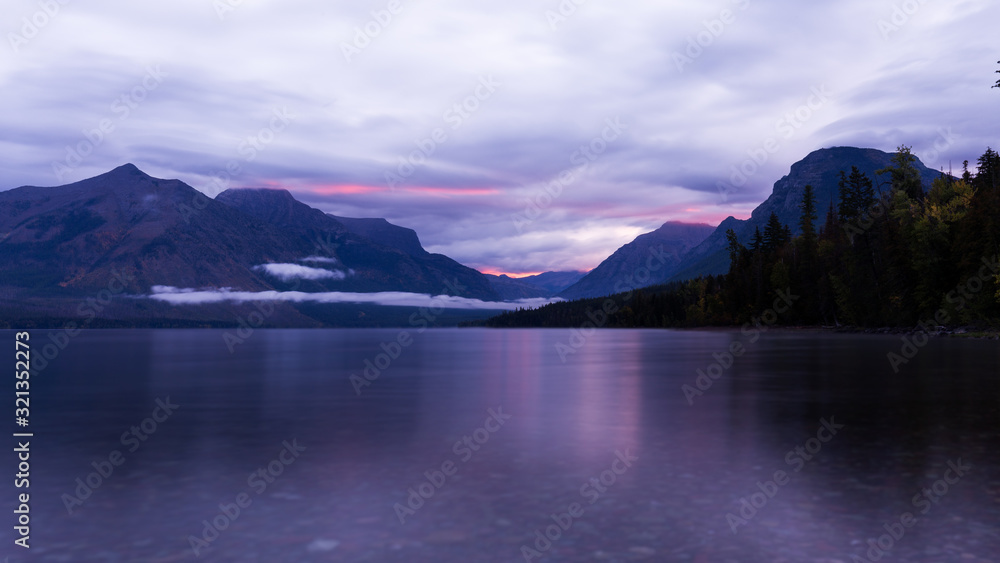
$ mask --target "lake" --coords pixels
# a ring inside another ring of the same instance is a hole
[[[364,561],[379,562],[652,561],[727,562],[995,561],[1000,549],[1000,351],[996,341],[949,338],[933,339],[895,372],[886,354],[901,354],[902,337],[811,332],[611,330],[582,334],[566,330],[258,330],[230,351],[222,330],[85,331],[31,378],[31,554],[14,546],[14,483],[5,485],[2,535],[10,561]],[[40,349],[48,331],[34,330],[31,339]],[[14,477],[15,453],[3,462]]]

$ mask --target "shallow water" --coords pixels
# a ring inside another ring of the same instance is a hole
[[[870,541],[881,541],[888,561],[995,561],[1000,547],[1000,349],[995,341],[936,339],[894,374],[885,354],[900,351],[900,337],[771,331],[754,341],[737,331],[600,331],[582,338],[564,330],[465,330],[407,331],[397,352],[400,330],[259,330],[230,354],[221,331],[170,330],[84,332],[32,379],[31,551],[13,547],[13,483],[5,485],[3,508],[9,522],[0,534],[11,561],[387,561],[468,562],[557,561],[826,562],[869,561]],[[96,468],[102,468],[116,449],[122,462],[80,503],[68,499]],[[141,424],[166,399],[179,406],[146,435]],[[681,386],[695,387],[699,369],[720,376],[689,402]],[[371,380],[363,379],[367,360],[386,368]],[[746,350],[730,364],[725,352],[736,342]],[[46,331],[33,331],[33,340],[41,346]],[[146,440],[127,435],[135,425]],[[13,475],[14,453],[5,464]]]

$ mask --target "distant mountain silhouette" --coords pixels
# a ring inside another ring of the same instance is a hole
[[[717,227],[670,222],[622,247],[591,272],[551,272],[522,279],[484,275],[445,256],[424,250],[415,231],[375,218],[356,219],[332,216],[298,201],[286,190],[256,189],[227,190],[212,200],[181,181],[152,178],[130,163],[91,179],[56,187],[21,187],[0,193],[0,313],[27,311],[40,318],[73,318],[81,297],[97,295],[114,283],[116,295],[146,296],[154,286],[245,290],[445,293],[491,301],[553,296],[569,299],[607,295],[634,287],[727,272],[730,263],[724,234],[731,227],[745,245],[773,211],[796,234],[804,185],[813,185],[821,225],[829,204],[837,202],[839,173],[855,166],[872,178],[877,191],[889,189],[875,171],[890,166],[893,154],[873,149],[837,147],[812,152],[775,183],[772,194],[745,221],[729,217]],[[185,314],[139,299],[116,300],[116,308],[139,316],[201,321],[200,313]],[[309,326],[327,324],[322,307],[282,305],[274,316],[286,325]],[[652,257],[663,262],[645,283],[635,277]],[[941,174],[916,162],[926,188]],[[219,305],[212,319],[234,318]],[[374,316],[371,309],[350,314]]]
[[[337,260],[351,273],[345,280],[323,282],[325,288],[364,292],[387,291],[401,291],[436,294],[446,293],[452,285],[461,289],[461,296],[492,300],[500,299],[484,275],[443,255],[427,253],[420,245],[415,232],[393,225],[382,219],[341,219],[324,213],[296,200],[287,190],[271,189],[230,189],[218,195],[217,200],[276,226],[289,235],[308,241],[318,241],[317,251]]]
[[[512,278],[506,275],[499,275],[485,274],[489,280],[494,290],[505,300],[512,300],[548,297],[552,295],[552,292],[537,286],[527,283],[521,281],[517,278]]]
[[[559,296],[568,299],[574,299],[604,296],[655,283],[673,275],[684,254],[700,243],[713,232],[714,227],[706,224],[690,224],[678,222],[667,222],[655,231],[641,235],[618,250],[575,284],[560,292]],[[647,267],[649,258],[654,258],[656,271],[645,274],[650,276],[644,284],[640,281],[643,275],[640,270]],[[640,280],[636,280],[636,273],[640,273]]]
[[[513,300],[529,298],[542,298],[551,297],[580,280],[586,272],[567,271],[569,272],[547,272],[540,274],[518,278],[513,278],[506,275],[487,275],[493,288],[499,293],[504,300]]]
[[[452,287],[462,296],[496,301],[500,298],[483,275],[444,256],[381,244],[378,236],[365,237],[329,215],[297,201],[285,190],[228,190],[212,200],[181,181],[154,179],[129,163],[92,179],[57,187],[22,187],[0,193],[0,286],[37,296],[91,293],[106,287],[117,276],[124,280],[127,294],[147,294],[154,285],[188,288],[230,288],[248,291],[298,289],[305,291],[397,291],[440,294]],[[314,275],[291,279],[303,270]]]
[[[304,256],[310,249],[300,242],[290,239],[271,225],[207,198],[181,181],[153,179],[130,163],[94,178],[56,188],[22,187],[0,193],[0,286],[12,286],[38,293],[96,291],[106,286],[117,273],[124,274],[128,293],[147,293],[152,285],[188,287],[228,285],[258,291],[272,287],[261,274],[251,269],[254,265]]]
[[[576,283],[585,276],[588,272],[582,271],[551,271],[536,275],[518,278],[519,281],[543,288],[555,295]]]

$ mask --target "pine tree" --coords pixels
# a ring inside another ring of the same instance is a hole
[[[732,265],[726,276],[711,276],[636,293],[631,302],[610,318],[608,326],[639,326],[660,327],[742,323],[772,305],[775,289],[791,287],[793,293],[803,296],[780,322],[842,324],[910,327],[945,310],[950,319],[942,322],[996,327],[1000,316],[1000,278],[982,273],[992,268],[1000,249],[1000,154],[988,148],[976,167],[963,166],[962,179],[942,175],[917,202],[896,184],[890,194],[882,194],[882,206],[874,207],[875,196],[871,181],[855,167],[841,175],[840,207],[855,219],[850,224],[837,214],[838,202],[831,202],[822,228],[817,232],[815,190],[804,189],[796,230],[802,234],[793,240],[775,213],[751,233],[750,249],[740,244],[734,229],[725,232]],[[580,326],[593,301],[555,303],[539,310],[510,313],[492,325],[521,326]],[[816,238],[814,251],[806,251],[810,237]]]
[[[780,221],[776,213],[772,212],[765,227],[763,235],[763,247],[765,251],[773,252],[781,248],[785,241],[785,234],[786,230],[784,226]]]
[[[820,235],[826,238],[829,238],[833,236],[835,232],[839,227],[840,222],[835,209],[832,200],[825,218],[824,226],[821,228]]]
[[[838,190],[839,200],[837,212],[838,216],[841,221],[846,223],[851,221],[855,218],[857,211],[857,206],[848,184],[846,173],[842,170],[839,176]]]
[[[912,154],[911,148],[901,144],[892,158],[893,165],[877,171],[877,174],[889,173],[890,177],[890,183],[893,190],[903,191],[907,196],[916,201],[920,201],[924,195],[922,182],[919,170],[915,167],[916,156]]]
[[[839,200],[838,214],[840,221],[845,224],[852,223],[867,215],[875,200],[873,184],[866,174],[861,172],[857,167],[853,166],[849,177],[841,170],[839,184]]]
[[[802,306],[796,308],[795,314],[799,320],[809,323],[815,323],[819,318],[817,314],[818,276],[817,266],[818,252],[818,238],[815,225],[817,218],[814,189],[811,185],[806,185],[803,194],[803,200],[799,207],[801,212],[799,223],[800,235],[795,241],[796,252],[795,257],[795,266],[792,271],[794,286],[802,292],[803,298]]]
[[[801,214],[799,226],[803,242],[806,247],[811,248],[815,245],[817,236],[815,228],[815,224],[817,217],[813,187],[807,184],[804,189],[803,200],[800,206]]]
[[[732,270],[738,267],[740,258],[744,249],[742,245],[739,243],[738,238],[734,230],[731,228],[726,230],[726,236],[731,263],[730,269]]]
[[[975,186],[979,189],[991,189],[996,190],[1000,179],[1000,154],[988,147],[986,151],[978,160],[978,170],[975,179]]]
[[[863,173],[856,167],[852,166],[852,172],[849,178],[850,185],[855,195],[855,199],[858,206],[858,215],[866,214],[872,206],[875,200],[875,195],[872,180],[868,178],[867,174]]]
[[[755,227],[755,233],[751,241],[750,249],[755,253],[762,249],[763,243],[763,238],[761,233],[759,227]]]

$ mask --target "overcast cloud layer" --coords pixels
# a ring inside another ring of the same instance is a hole
[[[255,0],[180,0],[167,3],[50,0],[49,15],[35,2],[5,3],[0,52],[0,190],[23,185],[57,185],[90,177],[129,161],[156,177],[178,178],[213,196],[226,187],[284,187],[309,204],[342,216],[381,217],[416,230],[425,246],[479,269],[512,272],[591,268],[621,245],[669,220],[717,223],[728,215],[745,217],[792,164],[816,148],[847,144],[890,150],[905,142],[932,168],[956,167],[995,145],[1000,92],[990,89],[1000,52],[996,36],[1000,5],[991,0],[941,2],[849,0],[832,3],[750,0],[679,2],[516,0],[485,2],[412,0],[342,2]],[[763,164],[724,202],[718,187],[755,152]]]

